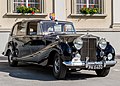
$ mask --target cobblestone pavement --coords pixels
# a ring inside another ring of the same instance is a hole
[[[0,57],[0,86],[119,86],[120,84],[120,59],[116,59],[117,61],[117,63],[115,67],[111,68],[111,70],[108,76],[106,77],[97,77],[94,71],[86,71],[84,70],[76,73],[70,74],[67,76],[66,80],[57,80],[53,77],[52,72],[52,68],[40,67],[42,66],[34,65],[22,64],[17,67],[9,67],[8,65],[7,58],[5,57]]]

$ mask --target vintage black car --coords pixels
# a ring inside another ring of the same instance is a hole
[[[5,50],[3,54],[8,57],[8,61],[10,66],[17,66],[19,61],[20,62],[28,62],[41,64],[45,66],[51,65],[53,68],[53,75],[58,79],[64,79],[68,71],[75,71],[84,69],[87,70],[91,70],[95,71],[98,76],[104,77],[108,75],[110,68],[116,64],[115,57],[115,51],[114,49],[109,42],[107,42],[105,38],[101,38],[90,34],[89,33],[85,34],[76,34],[75,28],[71,22],[63,21],[40,20],[24,20],[20,22],[18,22],[13,26],[12,31],[10,35],[9,40],[6,46]]]

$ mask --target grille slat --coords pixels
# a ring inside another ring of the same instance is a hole
[[[84,61],[85,61],[87,56],[88,57],[90,58],[89,61],[96,61],[97,60],[96,55],[96,48],[97,42],[96,44],[97,40],[96,38],[92,38],[88,37],[89,38],[82,38],[83,42],[83,46],[81,50],[81,60]]]

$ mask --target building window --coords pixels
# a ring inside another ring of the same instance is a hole
[[[89,8],[97,8],[98,9],[98,13],[96,14],[103,14],[104,12],[104,0],[73,0],[72,2],[74,3],[73,7],[73,11],[72,12],[77,14],[81,14],[80,9],[82,8],[86,8],[84,7]]]
[[[38,9],[39,11],[39,13],[44,13],[44,0],[13,0],[12,7],[13,5],[12,10],[12,12],[15,13],[17,12],[16,8],[19,6],[24,6]]]

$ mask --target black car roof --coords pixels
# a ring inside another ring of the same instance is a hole
[[[73,23],[68,21],[64,21],[54,20],[56,21],[50,20],[42,20],[38,19],[40,20],[34,19],[32,20],[23,20],[20,22],[41,22],[39,21],[48,22],[54,22],[67,23]]]

